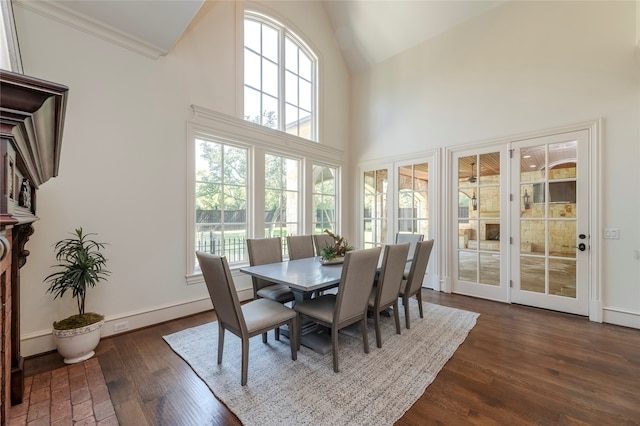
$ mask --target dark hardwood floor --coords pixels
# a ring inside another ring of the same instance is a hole
[[[612,425],[640,424],[640,330],[590,322],[586,318],[531,308],[423,290],[424,301],[481,313],[474,329],[423,395],[396,424],[401,426],[441,424],[516,425],[530,424],[553,425],[567,424]],[[101,340],[97,352],[120,425],[239,425],[239,421],[209,390],[178,355],[161,338],[165,335],[214,320],[216,315],[211,311]],[[27,376],[61,366],[62,360],[56,352],[25,360]],[[216,348],[211,348],[211,356],[216,357]]]

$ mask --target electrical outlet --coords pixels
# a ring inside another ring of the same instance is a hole
[[[116,332],[120,332],[128,329],[128,322],[124,321],[126,322],[123,322],[117,323],[113,325],[113,331]]]
[[[604,231],[604,238],[607,239],[619,239],[619,229],[615,228],[606,228]]]

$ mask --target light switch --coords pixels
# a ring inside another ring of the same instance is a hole
[[[606,228],[604,231],[604,238],[607,239],[619,239],[619,229],[615,228]]]

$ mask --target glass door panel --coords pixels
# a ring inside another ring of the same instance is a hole
[[[585,148],[579,150],[579,145],[588,143],[587,131],[581,131],[522,141],[514,144],[515,149],[513,159],[519,171],[516,184],[519,189],[520,199],[517,205],[519,209],[519,220],[516,225],[519,242],[511,250],[518,250],[512,258],[515,262],[512,269],[517,272],[511,299],[515,302],[550,309],[586,315],[588,311],[588,282],[585,278],[581,289],[579,285],[581,275],[586,276],[588,239],[587,200],[578,198],[579,193],[586,194],[586,179],[580,179],[578,164],[586,164],[587,152]],[[585,250],[576,249],[582,241]]]
[[[473,285],[500,287],[501,283],[500,277],[502,268],[500,255],[501,245],[501,159],[500,151],[459,157],[457,161],[458,175],[458,243],[457,288],[467,288],[474,292]]]
[[[363,187],[363,230],[362,228],[363,236],[364,248],[368,248],[378,246],[387,242],[387,197],[388,175],[387,169],[382,169],[364,172]]]

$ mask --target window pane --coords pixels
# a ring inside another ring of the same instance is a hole
[[[222,145],[211,143],[201,140],[196,140],[196,181],[220,182],[220,173],[222,166]]]
[[[284,189],[291,191],[298,191],[299,187],[299,161],[291,159],[284,159],[284,167],[283,171],[284,183]]]
[[[298,47],[289,38],[285,38],[285,61],[286,69],[291,71],[297,74],[298,72]]]
[[[400,190],[412,190],[412,173],[413,171],[412,166],[403,166],[399,167],[398,188]]]
[[[260,74],[260,56],[254,53],[249,50],[245,49],[244,64],[244,84],[260,90],[261,85]]]
[[[300,229],[301,213],[299,207],[299,161],[279,156],[267,154],[265,158],[265,180],[267,189],[265,191],[265,222],[268,226],[265,235],[286,237],[291,229]],[[283,240],[283,247],[286,248],[286,241]]]
[[[277,213],[277,209],[279,209],[281,205],[280,195],[280,191],[276,189],[266,189],[265,192],[265,221],[268,223],[273,221],[274,217]]]
[[[419,191],[427,191],[429,178],[428,171],[428,163],[422,164],[416,164],[414,167],[414,190]]]
[[[336,208],[335,181],[337,170],[334,168],[323,166],[313,165],[313,186],[314,190],[313,203],[313,210],[315,214],[313,221],[313,227],[312,232],[317,234],[322,233],[324,229],[335,230],[336,226]]]
[[[312,62],[308,56],[301,50],[299,53],[299,75],[309,81],[311,81],[312,75]]]
[[[278,112],[278,99],[265,95],[264,94],[262,99],[263,103],[263,112],[262,123],[264,126],[276,129],[279,127],[278,122],[279,124],[277,110]]]
[[[281,189],[281,177],[280,173],[281,167],[281,157],[274,156],[270,155],[265,155],[265,188],[277,189]]]
[[[245,86],[244,95],[244,116],[246,120],[256,123],[261,124],[261,101],[260,103],[261,96],[259,91],[249,88]]]
[[[558,179],[576,178],[577,174],[576,160],[577,152],[577,141],[571,141],[567,142],[559,143],[549,145],[549,180]]]
[[[376,192],[381,193],[386,193],[387,185],[387,171],[388,170],[384,169],[382,170],[378,170],[376,173]]]
[[[298,113],[299,109],[291,105],[287,104],[285,110],[285,116],[287,124],[286,127],[286,132],[291,134],[298,135],[299,125]]]
[[[226,184],[237,184],[242,185],[246,184],[247,164],[247,149],[239,148],[229,146],[225,146],[224,153],[224,176]]]
[[[290,223],[297,223],[299,217],[298,200],[298,193],[291,191],[285,191],[283,194],[283,204],[282,208],[284,208],[283,221]]]
[[[263,24],[262,27],[262,52],[263,56],[269,59],[274,62],[278,63],[278,31],[268,26]]]
[[[285,96],[286,102],[296,106],[298,105],[298,77],[291,73],[287,71],[285,74]]]
[[[303,80],[299,80],[299,106],[307,111],[311,110],[312,103],[311,84]]]
[[[262,90],[266,93],[273,96],[278,96],[278,68],[276,64],[267,60],[263,59],[262,64],[263,68],[262,70],[263,74],[262,83]]]
[[[364,187],[365,193],[371,193],[375,192],[375,172],[371,171],[369,171],[364,173]]]
[[[196,183],[196,210],[214,210],[218,208],[221,204],[220,194],[221,192],[221,185],[217,184],[201,183]]]
[[[545,179],[545,167],[546,161],[545,146],[536,146],[521,149],[521,163],[520,178],[521,182],[531,182]]]
[[[261,25],[257,22],[252,20],[245,20],[244,29],[244,45],[249,48],[256,52],[261,52],[260,43],[261,38],[260,35],[260,29]]]

